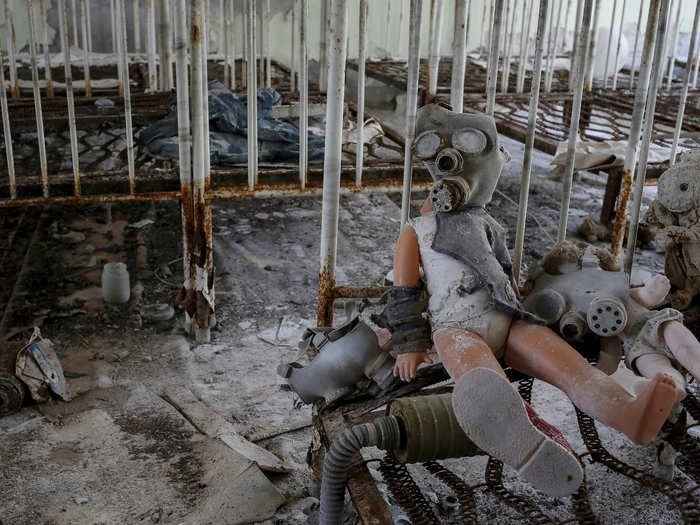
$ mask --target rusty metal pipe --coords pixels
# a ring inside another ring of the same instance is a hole
[[[88,11],[87,4],[87,0],[80,0],[80,13],[82,32],[83,60],[85,89],[85,96],[88,97],[92,96],[90,66],[88,42],[88,36],[87,11]]]
[[[670,163],[671,168],[675,164],[676,156],[683,120],[687,98],[691,74],[692,62],[697,41],[698,33],[698,20],[700,16],[700,4],[696,4],[696,6],[691,37],[686,64],[685,72],[683,82],[683,87],[681,92],[671,152]]]
[[[365,66],[367,47],[367,23],[368,5],[367,0],[360,0],[359,41],[358,73],[357,96],[357,124],[356,171],[355,181],[357,187],[361,187],[362,183],[363,160],[364,148],[364,127],[365,93]]]
[[[347,27],[347,0],[332,0],[330,7],[330,30],[334,36],[329,42],[329,62],[325,149],[324,154],[324,174],[322,212],[320,258],[318,319],[319,325],[327,325],[332,322],[332,291],[335,285],[335,272],[338,234],[339,198],[341,171],[342,143]]]
[[[64,69],[69,128],[71,151],[72,166],[74,178],[74,195],[80,196],[81,192],[78,146],[72,77],[70,58],[70,44],[67,26],[67,0],[59,0],[58,10],[59,18],[59,33],[60,39],[63,43],[64,55]]]
[[[257,117],[257,71],[256,48],[256,4],[255,0],[246,0],[247,25],[248,79],[247,83],[248,103],[248,136],[248,182],[250,190],[254,189],[257,177],[258,165]]]
[[[642,145],[639,158],[639,165],[634,187],[632,213],[629,226],[627,246],[625,257],[625,272],[631,273],[634,257],[640,214],[643,189],[646,175],[648,157],[651,140],[658,89],[662,83],[664,59],[663,51],[668,19],[670,15],[669,10],[669,0],[660,0],[660,6],[659,11],[653,62],[651,66],[651,76],[648,96],[646,102],[646,113],[649,117],[644,120]]]
[[[450,103],[454,111],[460,113],[463,111],[463,106],[467,51],[466,47],[467,33],[467,24],[468,4],[467,0],[456,0],[455,7],[455,28],[453,44],[453,56],[451,82]],[[434,72],[434,78],[435,86],[437,89],[437,82],[438,72],[436,68]],[[431,74],[431,82],[433,82],[433,74]]]
[[[536,39],[536,46],[535,61],[533,71],[533,80],[531,84],[530,101],[528,117],[528,126],[526,138],[520,189],[520,193],[514,252],[514,274],[516,283],[518,283],[522,261],[529,192],[536,126],[537,115],[540,93],[540,84],[539,80],[541,76],[544,48],[544,41],[548,4],[549,0],[540,0]]]
[[[29,45],[31,65],[34,103],[37,132],[37,137],[39,150],[42,187],[44,197],[49,197],[49,190],[48,171],[44,130],[41,97],[39,86],[39,79],[36,52],[36,32],[34,20],[33,4],[33,0],[27,0],[27,7],[29,27]]]
[[[563,192],[559,219],[557,241],[562,241],[566,239],[568,216],[574,170],[576,146],[584,87],[584,78],[586,70],[586,58],[591,22],[591,16],[593,0],[585,0],[582,22],[577,49],[579,53],[576,63],[577,68],[575,84],[576,88],[574,95],[568,141],[567,158],[563,180]]]
[[[298,0],[299,18],[299,80],[300,102],[299,126],[300,134],[299,177],[302,191],[306,186],[308,167],[308,66],[307,31],[308,9],[307,0]]]
[[[504,0],[495,0],[494,22],[493,25],[490,52],[488,59],[487,84],[487,91],[486,114],[493,117],[494,111],[497,83],[499,56],[500,58],[500,45],[503,16]]]
[[[648,92],[651,73],[651,63],[655,47],[657,27],[658,25],[660,0],[651,0],[649,7],[648,21],[644,38],[640,68],[634,102],[622,177],[626,185],[632,180],[637,162],[638,148],[648,97]],[[618,201],[611,243],[611,251],[617,258],[621,255],[627,219],[627,202],[623,199]],[[628,195],[629,191],[622,194]]]
[[[437,94],[437,90],[439,64],[440,60],[440,48],[442,28],[443,10],[443,0],[434,0],[433,7],[433,20],[430,34],[429,53],[429,83],[428,90],[430,99]],[[465,2],[457,1],[455,9],[455,32],[453,45],[455,61],[459,60],[458,53],[460,28],[460,4]],[[453,75],[455,70],[454,61],[453,63]],[[463,44],[460,49],[464,50]]]
[[[635,65],[640,34],[642,25],[642,17],[644,10],[644,0],[640,0],[640,4],[636,28],[635,41],[633,49],[632,61],[630,71],[629,88],[632,89],[634,81],[635,71]],[[647,21],[646,27],[648,27],[648,19]]]
[[[620,21],[620,25],[617,42],[613,74],[612,89],[615,90],[617,89],[617,83],[619,70],[620,60],[621,45],[623,34],[625,17],[627,4],[627,0],[623,0],[621,16]]]
[[[7,96],[3,68],[0,72],[0,107],[2,112],[3,132],[5,143],[9,185],[10,191],[10,199],[15,200],[17,196],[16,174],[15,172],[12,139],[7,100]],[[3,59],[1,49],[0,52],[0,65]]]
[[[420,58],[420,33],[422,13],[422,0],[411,0],[410,9],[409,40],[409,55],[407,67],[407,88],[405,145],[404,156],[401,216],[401,230],[409,218],[412,175],[412,144],[415,137],[415,129],[417,114]]]

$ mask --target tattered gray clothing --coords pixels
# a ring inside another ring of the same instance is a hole
[[[625,365],[639,375],[635,362],[639,357],[649,354],[659,354],[668,357],[672,362],[676,362],[675,358],[659,334],[660,325],[669,321],[683,321],[683,315],[677,310],[669,308],[658,311],[652,310],[643,315],[627,328],[620,337],[625,354]]]

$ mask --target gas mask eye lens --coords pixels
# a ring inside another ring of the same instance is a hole
[[[443,140],[435,131],[427,131],[420,134],[415,140],[413,146],[413,150],[417,158],[421,160],[427,160],[435,157],[439,150],[443,145]]]
[[[478,129],[466,128],[455,132],[452,136],[452,145],[457,149],[469,155],[474,155],[479,154],[485,151],[488,145],[488,141],[486,135]]]
[[[680,185],[680,190],[684,192],[688,190],[688,185],[687,183],[683,183],[681,184]]]

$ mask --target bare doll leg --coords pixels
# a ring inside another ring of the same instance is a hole
[[[670,360],[666,356],[659,354],[646,354],[639,357],[634,361],[634,365],[641,375],[647,378],[652,378],[661,373],[672,377],[676,385],[677,394],[676,401],[679,401],[686,397],[685,384],[685,378],[680,372],[673,367]]]
[[[569,495],[578,488],[583,476],[582,469],[575,455],[561,444],[567,442],[556,429],[539,418],[524,402],[517,391],[510,383],[488,345],[477,335],[460,329],[445,329],[437,332],[434,337],[435,346],[444,366],[456,382],[452,398],[456,418],[467,435],[480,448],[518,471],[519,475],[537,488],[553,496]]]
[[[673,378],[660,373],[650,381],[648,387],[636,397],[632,396],[611,378],[592,366],[561,338],[547,327],[516,321],[512,325],[506,347],[505,359],[508,364],[517,370],[550,383],[564,391],[576,406],[599,421],[626,434],[634,443],[648,444],[656,435],[666,419],[676,399],[676,391]]]
[[[666,344],[675,358],[700,382],[700,344],[691,331],[678,321],[669,321],[662,324],[660,328],[660,333]]]

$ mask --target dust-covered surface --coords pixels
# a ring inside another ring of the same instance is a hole
[[[195,346],[181,330],[182,311],[169,321],[151,324],[138,313],[142,305],[173,302],[181,282],[180,213],[177,203],[114,205],[109,225],[103,207],[27,210],[41,219],[19,287],[14,292],[4,331],[16,339],[26,339],[36,323],[55,344],[75,400],[25,408],[20,413],[0,420],[0,520],[4,523],[230,523],[233,519],[217,497],[229,493],[235,480],[216,469],[230,460],[229,449],[201,434],[159,395],[167,385],[182,385],[235,426],[240,433],[284,459],[296,469],[288,474],[267,474],[286,500],[266,523],[303,524],[317,520],[316,490],[305,464],[310,437],[311,409],[300,406],[275,372],[277,364],[295,359],[298,340],[305,327],[315,325],[321,202],[319,197],[217,201],[213,210],[217,299],[216,324],[210,344]],[[337,284],[382,284],[391,267],[393,246],[399,230],[399,193],[341,196]],[[598,465],[586,465],[592,507],[604,523],[678,523],[680,515],[668,499]],[[535,152],[524,261],[530,266],[554,244],[562,184],[546,178],[549,156]],[[506,227],[513,249],[523,145],[502,139],[515,160],[507,165],[489,212]],[[536,382],[532,404],[544,418],[560,427],[578,453],[585,452],[570,402],[554,388]],[[105,306],[100,299],[99,282],[102,265],[109,261],[126,261],[131,275],[132,301],[123,307]],[[568,232],[573,232],[586,216],[599,214],[604,187],[603,177],[583,174],[574,184]],[[616,432],[598,426],[604,443],[620,459],[651,472],[655,467],[655,447],[635,447]],[[522,484],[505,468],[506,487],[535,500],[555,521],[572,518],[570,499],[548,499]],[[488,494],[478,492],[479,517],[483,523],[521,523],[523,518]],[[446,464],[472,485],[482,481],[485,459],[450,460]],[[410,468],[436,508],[449,492],[420,466]],[[2,237],[7,244],[23,210],[2,211]],[[655,271],[663,268],[661,256],[646,250],[638,260]],[[139,269],[139,243],[147,248],[147,267]],[[416,214],[423,195],[415,194],[411,203]],[[446,523],[458,523],[441,510],[436,511]],[[343,310],[336,305],[338,322],[344,319]],[[136,227],[144,217],[154,223]]]

